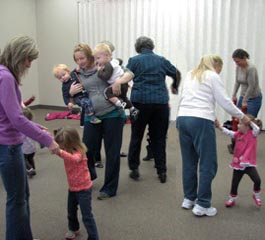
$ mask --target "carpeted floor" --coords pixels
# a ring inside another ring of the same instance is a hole
[[[119,188],[117,196],[108,200],[102,201],[97,200],[97,195],[102,183],[105,168],[98,170],[98,179],[94,181],[92,202],[94,215],[97,223],[99,234],[101,240],[219,240],[258,240],[265,239],[265,231],[264,226],[265,212],[264,207],[259,208],[255,206],[252,197],[252,183],[246,175],[243,179],[239,189],[239,198],[235,207],[229,209],[224,207],[224,202],[229,193],[232,171],[228,166],[231,157],[226,148],[230,140],[225,136],[217,132],[219,166],[218,173],[213,183],[213,205],[218,209],[218,214],[214,217],[195,217],[191,211],[180,209],[183,198],[181,176],[181,159],[177,131],[172,121],[168,134],[167,157],[168,165],[168,181],[164,185],[159,182],[155,171],[153,161],[147,162],[142,162],[140,168],[141,178],[139,182],[132,181],[128,176],[127,158],[121,158],[121,166]],[[67,228],[66,203],[67,193],[67,182],[64,169],[63,160],[51,154],[45,149],[39,149],[36,156],[37,175],[29,181],[31,193],[31,201],[30,199],[32,229],[35,237],[44,240],[62,240]],[[66,125],[73,125],[82,133],[78,120],[59,120],[45,121],[44,117],[51,110],[43,109],[38,109],[34,111],[36,121],[45,125],[51,130]],[[265,134],[263,133],[259,136],[258,157],[258,169],[263,183],[265,179],[265,150],[264,146]],[[0,179],[0,240],[4,239],[5,225],[5,192]],[[130,134],[130,125],[125,125],[124,130],[124,139],[122,150],[127,152]],[[86,240],[86,232],[81,222],[81,233],[78,239]],[[141,158],[146,155],[144,140]],[[104,148],[101,154],[104,161]]]

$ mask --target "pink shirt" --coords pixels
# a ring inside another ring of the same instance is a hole
[[[68,183],[70,191],[72,191],[76,192],[89,189],[92,187],[92,183],[89,170],[88,169],[87,160],[86,156],[84,156],[79,152],[77,152],[73,154],[67,152],[61,149],[58,155],[58,156],[64,159],[64,163],[68,181]]]
[[[246,133],[242,133],[238,131],[237,132],[231,131],[225,128],[222,128],[222,132],[227,135],[235,139],[235,145],[233,157],[232,161],[229,166],[234,169],[239,170],[243,170],[247,167],[241,164],[243,163],[247,163],[249,167],[255,167],[257,166],[256,159],[257,141],[257,137],[260,131],[259,127],[254,123],[252,121],[250,124],[252,128],[252,131],[251,129]]]
[[[234,151],[233,160],[230,164],[231,167],[235,169],[244,169],[244,167],[240,166],[240,162],[245,162],[249,163],[250,166],[256,167],[256,159],[257,139],[255,135],[254,137],[252,130],[249,130],[248,132],[244,134],[240,132],[236,132],[234,136],[235,140],[235,146]]]

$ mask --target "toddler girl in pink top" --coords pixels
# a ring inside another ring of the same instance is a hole
[[[229,166],[233,169],[233,175],[232,179],[231,190],[229,198],[225,203],[226,207],[231,207],[235,205],[235,201],[237,197],[237,193],[239,184],[244,174],[248,175],[254,183],[253,192],[253,198],[257,206],[261,206],[260,192],[261,188],[260,189],[261,182],[260,177],[256,168],[257,164],[256,163],[257,137],[262,127],[262,123],[259,119],[254,119],[253,116],[247,115],[251,120],[250,124],[245,124],[240,121],[238,125],[238,129],[236,132],[232,131],[220,126],[219,122],[216,122],[217,127],[225,134],[235,139],[235,145],[233,157],[232,161]]]
[[[77,216],[78,205],[80,205],[82,215],[82,219],[88,234],[87,240],[98,240],[98,234],[95,220],[92,213],[91,200],[91,191],[92,183],[89,170],[88,169],[86,152],[87,150],[85,146],[81,141],[78,131],[72,127],[65,127],[59,129],[55,131],[55,141],[59,144],[60,148],[56,154],[60,157],[64,159],[64,163],[69,186],[68,197],[68,223],[69,231],[65,235],[65,239],[75,239],[80,227],[79,222]]]

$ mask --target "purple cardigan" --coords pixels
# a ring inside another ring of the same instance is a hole
[[[41,129],[37,124],[29,120],[23,115],[21,105],[21,95],[18,84],[15,79],[11,72],[4,66],[0,65],[0,145],[14,145],[22,143],[25,135],[31,138],[47,147],[52,143],[52,137]]]

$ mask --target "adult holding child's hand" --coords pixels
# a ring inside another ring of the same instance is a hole
[[[19,85],[21,85],[21,79],[31,66],[32,61],[38,58],[39,51],[33,39],[27,36],[23,36],[15,38],[8,42],[6,46],[1,53],[0,58],[0,148],[0,172],[7,195],[6,214],[6,239],[33,239],[30,223],[29,196],[29,189],[24,158],[21,147],[24,138],[27,136],[49,148],[50,151],[55,152],[58,148],[58,144],[53,140],[52,136],[43,130],[41,126],[27,119],[23,114],[21,104],[22,100]]]
[[[70,92],[69,92],[71,96],[73,96],[82,91],[83,88],[81,83],[74,83],[76,82],[72,83],[70,88]]]
[[[216,55],[207,55],[202,57],[200,63],[192,70],[188,73],[184,82],[180,100],[179,109],[177,120],[177,127],[179,131],[179,139],[182,157],[182,174],[184,198],[181,208],[191,209],[194,214],[198,216],[215,216],[218,210],[211,205],[212,195],[211,185],[217,171],[217,161],[216,138],[214,125],[218,126],[218,121],[215,122],[215,111],[216,103],[220,105],[225,111],[234,117],[241,119],[245,124],[251,120],[240,110],[236,107],[227,95],[221,79],[219,75],[222,69],[223,63],[222,59]]]

